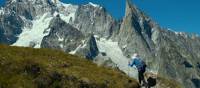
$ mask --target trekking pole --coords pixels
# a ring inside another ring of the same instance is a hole
[[[130,67],[128,65],[128,75],[130,78]]]
[[[130,78],[130,65],[129,67],[130,61],[129,63],[130,59],[128,62],[128,75]]]

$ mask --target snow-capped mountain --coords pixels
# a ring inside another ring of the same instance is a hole
[[[126,12],[125,16],[122,21],[117,21],[101,6],[90,2],[85,5],[77,5],[67,4],[62,2],[58,0],[7,0],[5,7],[0,9],[0,43],[8,44],[14,46],[19,46],[39,48],[51,48],[61,50],[67,53],[79,55],[89,59],[100,65],[115,67],[119,68],[122,71],[130,76],[135,77],[137,76],[137,70],[128,68],[128,61],[134,52],[138,52],[148,65],[148,71],[151,71],[159,75],[170,79],[175,80],[180,83],[182,87],[189,88],[199,88],[200,80],[200,38],[195,35],[189,35],[185,33],[180,33],[165,29],[162,28],[155,22],[141,11],[134,5],[128,0],[126,4]]]

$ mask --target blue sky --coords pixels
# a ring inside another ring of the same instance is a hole
[[[170,28],[176,31],[181,31],[200,34],[200,0],[132,0],[133,3],[139,8],[143,11],[164,28]],[[107,10],[111,15],[117,19],[121,19],[124,16],[125,12],[125,0],[61,0],[62,2],[76,4],[87,4],[88,2],[92,2],[98,4],[99,4],[107,9]],[[4,0],[0,0],[1,2]]]

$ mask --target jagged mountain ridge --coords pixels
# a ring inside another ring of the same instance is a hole
[[[39,0],[16,0],[14,3],[13,0],[8,0],[6,5],[3,9],[3,13],[1,13],[0,37],[1,43],[11,44],[19,46],[33,47],[38,48],[42,47],[45,48],[50,48],[59,49],[64,51],[68,53],[80,55],[91,59],[95,59],[95,62],[103,64],[105,63],[114,65],[114,67],[117,67],[126,73],[128,73],[128,65],[127,67],[128,60],[127,56],[131,56],[134,52],[138,52],[147,63],[150,70],[168,78],[174,79],[182,84],[186,88],[190,87],[194,88],[198,88],[199,81],[200,75],[198,66],[200,62],[199,58],[200,46],[200,38],[192,35],[192,36],[182,33],[172,32],[172,31],[163,29],[158,25],[151,19],[142,12],[134,5],[128,0],[126,4],[126,14],[122,22],[117,21],[109,15],[103,7],[90,3],[86,5],[76,6],[78,5],[65,4],[59,1]],[[136,77],[135,69],[131,75],[132,76]],[[12,19],[16,19],[15,21],[11,20],[7,20],[8,18]],[[56,18],[59,22],[53,22]],[[75,34],[80,34],[80,36],[76,36]],[[74,32],[72,31],[77,30]]]

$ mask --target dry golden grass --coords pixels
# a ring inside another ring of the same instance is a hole
[[[39,88],[37,87],[44,88],[83,88],[81,87],[90,88],[139,88],[137,81],[128,77],[124,74],[120,72],[115,69],[107,68],[103,67],[99,67],[95,64],[90,61],[83,58],[81,58],[77,56],[66,54],[63,52],[57,50],[45,49],[19,48],[21,47],[12,47],[4,45],[0,45],[0,88]]]

